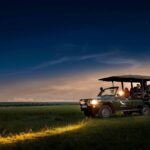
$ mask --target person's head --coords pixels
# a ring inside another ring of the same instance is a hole
[[[129,91],[129,90],[126,86],[125,91]]]
[[[102,92],[104,90],[103,87],[100,87],[100,91]]]
[[[140,88],[140,84],[137,84],[137,88]]]

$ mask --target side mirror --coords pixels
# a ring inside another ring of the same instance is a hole
[[[100,87],[100,91],[104,91],[103,87]]]

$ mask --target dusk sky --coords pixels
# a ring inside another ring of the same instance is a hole
[[[77,100],[84,97],[96,96],[100,86],[104,84],[96,80],[101,77],[122,74],[139,74],[150,75],[150,68],[149,70],[150,59],[150,2],[146,1],[108,0],[102,1],[100,0],[94,1],[87,0],[73,1],[29,0],[7,0],[3,1],[0,1],[0,101],[39,101],[62,100]]]

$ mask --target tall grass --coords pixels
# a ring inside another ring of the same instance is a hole
[[[22,141],[22,142],[26,140],[32,140],[38,138],[42,138],[44,137],[57,135],[67,133],[65,132],[69,132],[80,129],[81,128],[86,124],[82,122],[81,123],[70,125],[65,126],[61,127],[53,128],[47,128],[47,129],[45,128],[39,131],[35,132],[22,133],[14,135],[10,135],[5,137],[0,137],[0,144],[3,145],[8,144],[12,144]]]
[[[0,110],[0,117],[2,124],[7,126],[12,134],[6,134],[0,138],[0,150],[16,150],[14,149],[23,150],[48,150],[53,149],[51,150],[69,149],[74,150],[78,149],[87,150],[102,150],[106,149],[111,150],[135,150],[149,150],[150,148],[149,139],[150,141],[150,117],[140,116],[134,115],[130,117],[125,117],[121,115],[117,115],[109,119],[100,119],[96,118],[92,119],[85,119],[84,115],[80,111],[79,106],[65,106],[61,105],[63,106],[33,107],[12,108]],[[26,132],[26,128],[31,128],[33,129]],[[19,123],[24,126],[18,126]],[[7,125],[7,123],[11,123],[11,125]],[[81,121],[84,120],[84,122]]]
[[[43,106],[23,107],[6,107],[0,108],[0,135],[2,136],[6,136],[10,134],[18,134],[21,132],[37,131],[41,130],[41,129],[49,127],[53,128],[74,123],[80,122],[84,117],[81,113],[79,107],[79,106],[66,105],[62,105],[60,106]]]

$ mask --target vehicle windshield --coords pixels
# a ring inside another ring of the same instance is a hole
[[[104,89],[104,90],[101,94],[101,96],[114,96],[116,94],[116,90],[118,89],[115,88],[107,88],[109,89]]]

